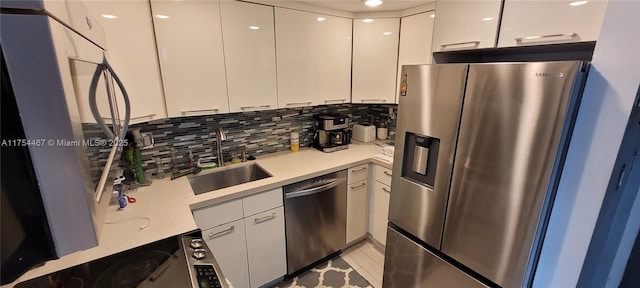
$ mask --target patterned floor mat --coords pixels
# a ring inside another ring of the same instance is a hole
[[[308,271],[307,271],[292,279],[286,280],[274,286],[278,288],[349,288],[354,287],[373,288],[370,284],[346,262],[341,257],[337,257],[317,266]]]

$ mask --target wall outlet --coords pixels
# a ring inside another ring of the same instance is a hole
[[[154,148],[155,141],[154,140],[152,132],[143,132],[142,134],[141,132],[142,144],[142,149],[149,149]]]

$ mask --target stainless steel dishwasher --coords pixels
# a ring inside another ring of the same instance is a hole
[[[284,205],[285,210],[287,254],[287,273],[290,275],[342,249],[346,244],[347,184],[346,178],[347,174],[346,170],[337,172],[289,185],[284,187],[285,199]]]

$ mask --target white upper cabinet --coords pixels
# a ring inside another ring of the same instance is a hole
[[[354,26],[353,45],[353,60],[352,75],[353,79],[352,88],[352,103],[395,103],[398,53],[399,30],[400,18],[388,18],[386,19],[357,19],[353,20]]]
[[[222,30],[230,111],[236,112],[271,109],[277,108],[276,63],[273,7],[262,5],[236,1],[221,1],[221,10]]]
[[[435,11],[426,12],[401,18],[400,42],[399,46],[398,67],[398,78],[397,87],[399,87],[401,79],[401,72],[402,65],[432,64],[432,52],[431,50]]]
[[[116,73],[123,83],[131,102],[131,124],[143,122],[166,117],[164,98],[156,51],[149,2],[142,0],[134,1],[86,1],[85,3],[89,11],[99,18],[106,35],[108,58],[111,65]],[[95,122],[88,106],[80,108],[83,122]],[[119,110],[122,118],[124,115],[124,105],[120,105]],[[119,94],[117,99],[122,99]],[[110,116],[103,114],[106,118]]]
[[[229,112],[223,50],[219,1],[168,1],[152,0],[151,5],[155,27],[155,31],[165,93],[167,109],[169,117],[179,117]]]
[[[275,17],[277,54],[278,108],[285,108],[349,102],[351,89],[351,49],[352,21],[349,19],[275,7]]]
[[[539,1],[505,0],[503,14],[499,38],[498,47],[524,46],[586,41],[596,41],[599,35],[600,29],[606,8],[606,1],[601,0],[595,1]]]
[[[494,48],[495,44],[500,16],[501,0],[484,0],[480,1],[466,0],[437,0],[436,5],[435,27],[433,34],[433,52],[470,49],[487,48]]]

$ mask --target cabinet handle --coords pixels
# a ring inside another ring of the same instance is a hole
[[[323,101],[327,104],[327,103],[336,102],[343,103],[347,100],[343,98],[344,99],[339,99],[327,100]]]
[[[239,108],[242,110],[250,109],[263,108],[268,108],[272,105],[262,105],[258,106],[245,106]]]
[[[214,233],[209,233],[208,235],[211,240],[217,236],[228,233],[232,232],[236,229],[235,228],[233,225],[228,228],[228,229]]]
[[[214,108],[210,109],[206,109],[190,110],[185,110],[181,111],[182,116],[183,115],[186,115],[190,113],[199,113],[212,112],[217,113],[219,110],[219,108]]]
[[[148,118],[152,118],[156,116],[156,114],[147,114],[149,115],[134,117],[129,118],[132,120],[137,119]]]
[[[270,220],[276,218],[276,213],[272,213],[271,215],[259,218],[255,218],[254,221],[257,224]]]
[[[135,117],[131,117],[130,120],[139,119],[148,118],[152,118],[156,116],[158,114],[149,114],[147,115]],[[108,120],[113,120],[113,118],[103,117],[103,119]]]
[[[304,106],[312,104],[312,101],[307,101],[309,102],[303,102],[291,103],[287,103],[286,106],[297,106],[301,105]]]
[[[362,99],[361,102],[381,102],[385,103],[386,101],[386,99]]]
[[[519,44],[520,44],[525,40],[538,40],[542,39],[543,40],[546,38],[567,37],[573,38],[578,36],[578,34],[574,32],[572,33],[565,33],[555,34],[539,35],[520,37],[514,38],[515,41]]]
[[[481,41],[469,41],[467,42],[461,42],[455,43],[443,44],[439,45],[441,46],[441,50],[444,50],[446,47],[451,46],[456,46],[468,44],[474,44],[474,48],[479,46],[480,42]]]
[[[391,177],[392,175],[393,174],[389,172],[385,170],[386,171],[383,171],[384,174]]]
[[[387,187],[382,187],[382,190],[388,193],[392,192],[386,188]]]
[[[360,169],[356,170],[351,170],[352,173],[354,173],[362,171],[367,170],[367,167],[361,167]]]
[[[361,185],[356,186],[352,186],[349,188],[353,189],[356,189],[367,185],[364,183],[359,184]]]

